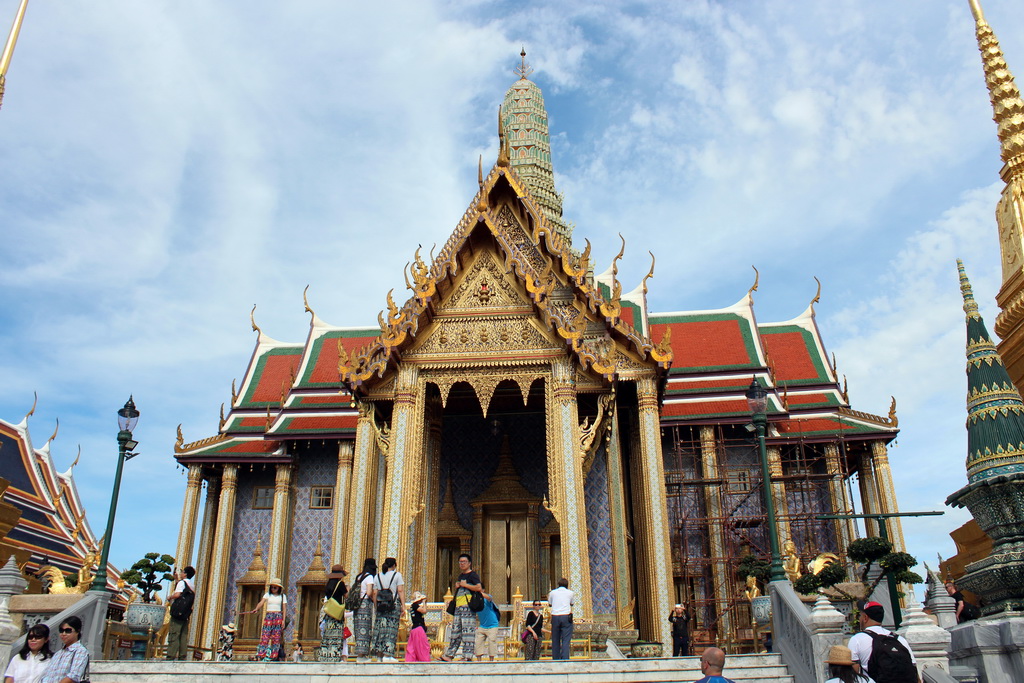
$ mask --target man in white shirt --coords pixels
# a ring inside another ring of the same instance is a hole
[[[880,625],[885,616],[885,608],[878,602],[862,602],[858,605],[860,609],[859,621],[862,630],[850,638],[848,646],[851,651],[853,667],[856,672],[865,674],[876,680],[879,680],[880,671],[872,671],[870,663],[875,643],[875,637],[871,636],[868,632],[883,636],[895,635]],[[909,655],[909,663],[916,667],[916,659],[907,641],[901,636],[896,635],[896,639]],[[911,681],[919,681],[919,676],[915,669],[912,673],[907,665],[907,670],[904,674],[905,679]],[[896,653],[897,658],[901,653]]]
[[[568,589],[568,579],[560,578],[558,582],[558,587],[550,592],[548,596],[551,617],[552,631],[552,660],[566,660],[570,658],[570,646],[573,630],[572,606],[575,598],[574,592]]]
[[[191,608],[188,615],[183,619],[173,617],[173,612],[168,624],[167,655],[167,660],[186,660],[188,652],[188,633],[189,617],[191,613]],[[192,604],[194,604],[194,584],[192,579],[195,575],[195,568],[188,566],[182,570],[174,571],[175,582],[174,592],[169,596],[168,602],[172,604],[174,600],[181,598],[187,590],[191,593]]]

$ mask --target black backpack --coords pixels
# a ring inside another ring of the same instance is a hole
[[[394,572],[387,588],[383,588],[376,593],[376,608],[378,613],[389,613],[395,609],[395,596],[392,588],[395,578]]]
[[[890,632],[884,635],[873,631],[862,631],[872,638],[872,650],[867,666],[867,674],[877,683],[919,683],[919,675],[908,648],[901,643],[896,635]]]
[[[194,605],[195,592],[186,583],[185,587],[180,596],[174,600],[170,608],[170,616],[175,619],[181,621],[187,620],[191,616]]]

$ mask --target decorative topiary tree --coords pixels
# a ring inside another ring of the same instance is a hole
[[[140,590],[143,603],[151,603],[161,587],[162,581],[173,581],[173,576],[170,572],[175,562],[175,557],[166,554],[148,553],[133,565],[130,569],[123,572],[120,577],[125,583],[136,586]]]
[[[916,584],[923,582],[923,577],[909,570],[917,564],[917,559],[907,553],[893,552],[892,543],[879,537],[872,537],[852,541],[847,550],[847,555],[851,560],[859,565],[857,580],[864,586],[864,596],[870,596],[881,581],[891,576],[898,583]],[[856,603],[857,598],[837,586],[847,579],[845,566],[837,563],[826,566],[819,574],[808,574],[803,576],[794,583],[794,589],[803,594],[812,594],[820,588],[830,588]],[[869,581],[869,573],[875,564],[882,570],[873,581]]]
[[[741,560],[737,568],[738,577],[744,580],[752,576],[760,582],[765,583],[770,579],[770,563],[766,560],[758,558],[752,554],[747,554]]]

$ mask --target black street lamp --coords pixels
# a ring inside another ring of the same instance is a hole
[[[786,580],[787,576],[784,570],[780,552],[778,536],[778,526],[775,512],[768,459],[765,440],[767,424],[767,391],[754,378],[745,395],[752,415],[752,420],[757,436],[762,473],[763,492],[767,517],[771,558],[770,569],[770,581]]]
[[[98,569],[92,583],[90,591],[106,592],[107,588],[107,567],[109,554],[122,474],[123,463],[136,455],[133,451],[139,443],[132,438],[132,432],[140,415],[131,396],[123,407],[118,412],[118,423],[120,431],[117,436],[119,451],[109,512]]]

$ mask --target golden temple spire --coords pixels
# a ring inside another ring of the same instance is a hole
[[[20,31],[27,6],[28,0],[21,0],[19,7],[2,54],[0,54],[0,106],[2,106],[3,97],[5,86],[6,76]]]
[[[979,0],[970,0],[970,5],[976,24],[976,35],[983,62],[983,67],[993,109],[998,135],[1001,145],[1001,158],[1007,163],[1024,152],[1024,105],[1012,73],[1009,69],[996,36],[984,17]]]
[[[525,61],[526,52],[525,51],[525,47],[522,47],[520,55],[521,55],[521,65],[515,68],[514,71],[520,76],[520,80],[526,80],[530,74],[532,74],[533,70]]]
[[[964,264],[961,259],[957,258],[957,265],[959,274],[960,286],[964,303],[963,308],[968,319],[975,319],[980,320],[980,315],[978,305],[973,295],[972,287],[965,272]]]

